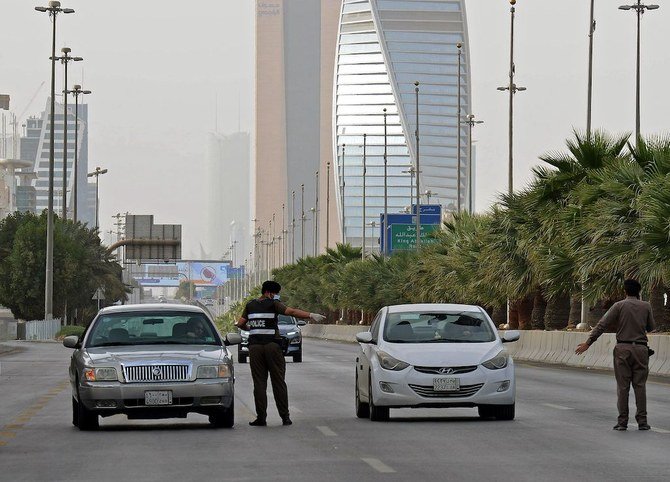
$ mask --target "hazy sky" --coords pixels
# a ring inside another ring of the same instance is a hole
[[[184,256],[199,256],[199,241],[206,239],[208,184],[204,159],[206,133],[214,129],[215,101],[218,97],[218,129],[225,133],[251,128],[253,81],[253,0],[143,1],[118,0],[104,9],[102,1],[62,0],[63,6],[76,9],[76,14],[59,16],[57,47],[68,46],[86,61],[70,66],[70,85],[79,82],[95,93],[87,98],[90,107],[89,168],[99,165],[110,170],[100,181],[102,230],[111,230],[114,213],[156,214],[156,223],[183,223]],[[588,14],[588,0],[517,0],[516,83],[529,89],[516,97],[515,182],[518,187],[526,182],[539,154],[561,148],[572,127],[585,127]],[[481,209],[491,203],[497,192],[507,190],[507,97],[495,88],[507,83],[509,46],[509,3],[505,0],[468,0],[467,9],[470,33],[474,114],[486,122],[475,130],[478,147],[476,204]],[[593,125],[618,132],[634,130],[635,14],[616,9],[622,1],[596,0],[596,27]],[[20,114],[42,81],[48,81],[26,114],[35,114],[43,107],[48,93],[50,42],[50,26],[47,16],[32,9],[44,1],[1,0],[0,11],[4,26],[0,30],[0,91],[12,96],[12,110]],[[669,4],[643,17],[643,71],[642,130],[648,133],[666,132],[670,98],[665,90],[670,62],[667,27],[670,16]]]

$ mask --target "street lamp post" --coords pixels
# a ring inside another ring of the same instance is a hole
[[[387,132],[387,109],[383,108],[384,132],[384,150],[383,154],[384,170],[384,221],[383,225],[384,229],[384,233],[380,233],[383,238],[384,249],[382,254],[386,256],[388,252],[388,237],[387,235],[388,229],[388,166],[387,149],[388,145]]]
[[[72,90],[66,90],[66,94],[72,94],[75,99],[75,145],[74,149],[73,182],[73,220],[76,224],[78,220],[78,211],[77,207],[78,201],[78,128],[79,124],[78,114],[79,96],[82,95],[91,94],[91,90],[82,90],[81,85],[75,84]]]
[[[416,214],[416,249],[419,250],[420,246],[420,231],[421,229],[420,212],[420,153],[419,149],[420,145],[419,124],[419,82],[415,81],[416,117],[416,128],[415,132],[416,142],[416,199],[417,203]]]
[[[590,139],[591,133],[592,109],[592,91],[593,69],[593,50],[594,34],[596,26],[596,22],[594,18],[594,8],[595,0],[591,0],[590,7],[589,38],[588,76],[587,89],[587,125],[586,129],[587,135],[587,139]]]
[[[314,247],[314,255],[316,258],[318,251],[318,226],[319,204],[319,171],[316,171],[315,176],[315,203],[314,210],[315,208],[314,221],[314,241],[313,239]]]
[[[366,255],[366,170],[367,138],[367,134],[363,134],[363,156],[362,160],[363,168],[362,203],[362,259],[365,259]]]
[[[509,137],[508,141],[509,145],[508,185],[508,191],[510,195],[513,193],[513,123],[514,101],[514,96],[517,92],[526,90],[526,88],[518,86],[514,83],[515,70],[514,57],[514,36],[515,8],[516,0],[510,0],[510,21],[511,25],[510,38],[510,53],[509,76],[509,86],[499,87],[496,90],[503,91],[509,91]]]
[[[329,246],[330,218],[329,213],[330,215],[330,169],[331,165],[329,161],[327,163],[327,173],[326,182],[327,186],[326,195],[326,250],[328,250]]]
[[[658,9],[660,5],[646,5],[641,3],[642,0],[637,0],[637,3],[630,5],[623,5],[618,8],[622,10],[635,10],[637,17],[637,35],[636,72],[636,143],[639,144],[641,135],[640,118],[640,81],[641,51],[641,18],[645,11]]]
[[[67,156],[68,138],[67,134],[68,128],[68,92],[67,88],[68,84],[68,65],[70,61],[82,61],[83,57],[73,57],[70,55],[71,49],[66,46],[61,49],[62,55],[54,60],[60,60],[64,67],[63,112],[63,165],[63,174],[62,183],[63,187],[62,200],[62,218],[67,220]]]
[[[295,198],[296,194],[295,191],[292,191],[292,205],[291,209],[292,211],[291,234],[291,260],[293,264],[295,261],[295,221],[296,223],[295,214]]]
[[[47,13],[52,17],[52,42],[51,65],[50,131],[49,154],[49,186],[47,220],[46,260],[45,277],[45,319],[51,319],[53,310],[53,243],[54,239],[53,212],[54,186],[55,154],[54,138],[55,134],[55,64],[56,54],[55,50],[56,40],[56,20],[59,13],[69,14],[74,13],[74,9],[62,8],[60,1],[50,0],[47,7],[35,7],[36,11]]]
[[[475,114],[469,114],[466,119],[469,128],[468,133],[468,210],[471,214],[473,211],[473,193],[472,195],[473,187],[473,168],[472,170],[473,162],[473,151],[472,147],[473,143],[472,135],[473,131],[473,127],[478,124],[482,124],[484,121],[479,120],[475,120]]]
[[[346,185],[345,176],[345,154],[346,144],[343,144],[342,147],[341,170],[341,214],[342,244],[346,243],[345,242],[345,189]]]
[[[279,261],[279,266],[283,266],[285,262],[286,239],[285,212],[285,203],[282,203],[282,226],[280,238]]]
[[[304,256],[305,230],[305,223],[306,219],[304,207],[304,196],[305,188],[304,184],[301,184],[301,205],[300,209],[301,215],[301,246],[300,255],[302,259]]]
[[[461,126],[462,98],[461,93],[462,49],[462,45],[459,41],[456,45],[458,52],[458,66],[457,70],[458,74],[457,85],[457,97],[458,95],[457,104],[457,212],[461,212],[461,168],[462,164],[461,157],[462,156],[461,149]]]
[[[100,229],[99,228],[99,176],[107,173],[109,171],[106,169],[101,169],[100,167],[96,167],[96,170],[87,174],[87,177],[96,177],[96,194],[95,211],[96,209],[95,226],[96,230]]]
[[[317,217],[318,213],[317,208],[313,207],[309,209],[312,214],[313,226],[313,235],[316,240],[317,228]],[[314,257],[318,256],[317,255],[317,245],[315,241],[314,246]]]

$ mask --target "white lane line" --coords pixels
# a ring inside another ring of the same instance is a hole
[[[317,429],[325,436],[330,436],[328,437],[337,436],[337,435],[333,430],[326,426],[316,426]]]
[[[381,473],[395,473],[396,471],[378,459],[374,458],[362,458],[362,460],[372,467],[372,468]]]
[[[667,430],[653,427],[652,426],[651,431],[662,434],[670,434],[670,430]]]
[[[553,404],[549,403],[545,403],[541,405],[543,405],[547,407],[556,409],[561,410],[573,410],[573,408],[560,405]]]

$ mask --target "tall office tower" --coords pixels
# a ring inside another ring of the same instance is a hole
[[[421,195],[429,191],[433,200],[451,211],[457,206],[457,154],[458,56],[457,43],[463,43],[461,82],[462,117],[470,112],[470,75],[465,0],[414,1],[410,0],[343,0],[337,48],[336,92],[334,99],[334,158],[337,166],[338,204],[344,211],[345,240],[360,247],[363,239],[363,215],[366,223],[365,235],[367,247],[376,246],[379,238],[379,217],[384,207],[384,142],[383,109],[387,108],[388,212],[397,212],[416,202],[414,174],[417,163],[415,81],[420,83],[419,106],[419,170]],[[467,127],[461,123],[461,201],[463,207],[467,198]],[[366,213],[362,209],[364,134],[366,134]],[[343,204],[341,194],[343,178],[345,187]],[[342,145],[346,145],[345,153],[342,157]]]
[[[285,261],[314,253],[314,213],[310,210],[316,207],[316,170],[320,171],[319,183],[325,187],[325,164],[332,154],[330,120],[332,113],[332,76],[337,35],[336,29],[341,0],[256,0],[256,52],[255,129],[253,143],[253,217],[256,221],[255,230],[261,230],[264,236],[274,230],[276,237],[282,231],[289,231],[280,243]],[[325,223],[325,197],[319,198],[319,232]],[[304,183],[304,203],[301,208],[301,187]],[[275,217],[274,229],[269,225],[274,213]],[[292,194],[296,192],[294,213]],[[285,218],[282,226],[282,204]],[[295,217],[295,227],[290,225]]]
[[[241,266],[248,257],[253,245],[253,240],[251,236],[253,229],[251,210],[250,141],[250,133],[239,132],[228,135],[209,133],[207,141],[207,160],[210,197],[208,201],[209,210],[207,250],[213,259],[221,259],[230,249],[230,254],[224,258],[232,260],[233,250],[235,255],[235,266]]]
[[[34,170],[37,176],[35,184],[36,192],[36,209],[38,213],[48,208],[49,178],[50,133],[49,99],[40,119],[31,118],[27,120],[26,129],[26,135],[21,139],[22,159],[34,161]],[[80,104],[78,110],[79,117],[78,136],[78,216],[80,221],[94,226],[95,218],[94,206],[89,205],[90,197],[87,192],[88,186],[87,178],[88,166],[88,104]],[[60,217],[62,207],[63,138],[64,117],[62,104],[55,103],[55,115],[54,210]],[[74,176],[73,172],[75,141],[75,128],[74,105],[68,105],[68,136],[67,181],[68,217],[72,216]]]

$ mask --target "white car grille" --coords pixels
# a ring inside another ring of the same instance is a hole
[[[422,397],[431,398],[459,398],[472,396],[479,391],[484,384],[480,383],[481,384],[469,385],[461,385],[460,390],[451,392],[445,391],[435,391],[432,386],[424,386],[409,384],[409,387]]]
[[[129,383],[148,382],[169,382],[188,381],[190,377],[189,369],[189,365],[155,364],[150,365],[130,366],[124,366],[123,370],[125,381]]]
[[[468,366],[446,367],[427,367],[415,366],[414,369],[419,372],[423,373],[432,374],[444,375],[459,374],[469,373],[476,370],[478,366]]]

